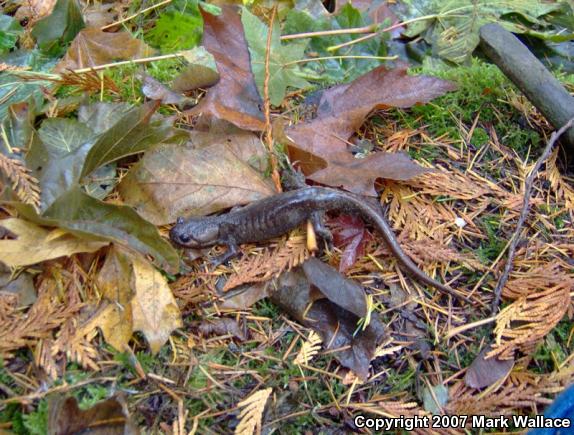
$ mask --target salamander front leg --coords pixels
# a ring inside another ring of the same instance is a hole
[[[225,253],[215,257],[211,260],[211,264],[216,267],[227,262],[231,259],[239,255],[240,252],[237,244],[234,239],[229,239],[224,243],[227,247],[227,251]]]

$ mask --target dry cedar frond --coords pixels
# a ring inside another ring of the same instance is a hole
[[[15,159],[11,159],[4,155],[0,154],[0,171],[4,173],[7,178],[12,182],[11,188],[20,200],[26,204],[30,204],[37,208],[40,203],[40,191],[39,182],[37,179],[30,175],[29,170],[23,163]]]
[[[0,321],[0,356],[5,358],[10,357],[13,351],[24,346],[32,345],[39,339],[51,337],[53,331],[62,325],[69,319],[78,313],[82,306],[82,303],[66,303],[55,301],[50,292],[40,290],[37,300],[26,314],[18,313]]]
[[[420,190],[421,193],[437,196],[448,196],[455,199],[466,200],[474,200],[485,197],[488,195],[493,195],[497,190],[483,183],[479,184],[471,180],[468,175],[451,169],[447,172],[445,168],[438,168],[430,173],[423,174],[410,180],[403,182]]]
[[[408,241],[401,245],[407,254],[419,264],[434,263],[432,262],[444,263],[454,261],[462,264],[470,270],[483,270],[486,268],[480,262],[469,254],[460,253],[455,250],[436,241],[428,240]]]
[[[24,67],[11,65],[3,62],[0,62],[0,72],[4,72],[6,71],[11,72],[22,71],[26,71],[30,69],[30,67]]]
[[[541,173],[550,183],[552,189],[555,193],[558,200],[564,200],[565,206],[568,210],[574,211],[574,190],[563,178],[556,164],[558,155],[559,148],[555,148],[546,162],[546,170]]]
[[[570,292],[574,285],[574,281],[569,275],[551,267],[533,269],[528,274],[521,278],[509,281],[505,287],[503,294],[516,300],[498,314],[494,331],[495,335],[495,343],[492,350],[486,357],[496,356],[502,359],[508,359],[513,357],[516,350],[529,354],[541,339],[563,318],[570,304]]]
[[[457,382],[449,388],[450,399],[445,409],[449,414],[458,415],[484,415],[495,416],[513,414],[520,408],[531,410],[538,405],[545,405],[551,403],[552,399],[546,396],[557,394],[574,381],[574,365],[550,373],[541,375],[525,371],[513,371],[499,388],[488,390],[479,394],[476,389],[466,386],[463,380]]]
[[[101,75],[96,71],[93,70],[80,74],[70,70],[62,74],[57,82],[62,85],[78,87],[78,91],[92,93],[100,92],[103,90],[115,94],[119,94],[119,89],[118,87],[111,77],[103,74]]]
[[[294,360],[294,363],[298,365],[304,364],[308,364],[313,357],[318,353],[321,347],[322,340],[318,333],[312,330],[307,339],[303,344],[297,355]]]
[[[240,402],[237,406],[239,408],[243,408],[239,415],[239,422],[235,430],[235,434],[246,435],[251,435],[254,433],[261,434],[261,424],[265,405],[272,391],[272,388],[268,388],[256,392],[246,399]]]
[[[291,235],[284,244],[280,244],[277,248],[271,249],[266,249],[262,255],[254,256],[246,256],[242,258],[237,266],[238,273],[231,276],[222,290],[227,291],[242,284],[260,282],[266,281],[283,272],[301,264],[310,256],[306,246],[306,240],[304,236],[295,236]]]
[[[79,364],[84,368],[98,371],[99,367],[96,361],[98,354],[97,350],[90,342],[98,332],[94,327],[87,330],[83,328],[78,328],[77,323],[77,318],[72,318],[65,323],[60,330],[57,338],[54,342],[52,350],[52,358],[61,353],[65,353],[68,359]]]

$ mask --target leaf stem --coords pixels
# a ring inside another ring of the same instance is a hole
[[[313,58],[309,58],[297,60],[285,63],[282,67],[286,67],[291,65],[310,62],[317,61],[329,60],[342,59],[359,59],[382,60],[394,60],[398,58],[398,55],[390,56],[379,56],[357,55],[342,55],[340,56],[329,56]]]
[[[270,74],[270,55],[273,30],[273,26],[277,10],[277,6],[275,5],[272,10],[267,35],[265,58],[265,72],[263,88],[264,92],[264,105],[265,127],[265,142],[270,156],[271,172],[272,179],[276,187],[278,192],[282,192],[280,177],[278,170],[278,162],[273,147],[273,143],[270,102],[269,90]]]

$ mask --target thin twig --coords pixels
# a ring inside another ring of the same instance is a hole
[[[312,62],[316,61],[331,60],[359,59],[372,60],[396,60],[398,57],[398,55],[390,56],[380,56],[358,55],[343,55],[339,56],[328,56],[312,58],[306,58],[288,62],[283,64],[283,68],[291,65]]]
[[[156,61],[170,59],[180,57],[184,57],[184,52],[178,52],[165,55],[154,56],[150,57],[134,59],[125,61],[114,62],[106,64],[89,67],[82,68],[73,70],[73,73],[80,74],[92,71],[96,71],[119,66],[134,64],[148,63]]]
[[[102,31],[115,26],[123,23],[129,21],[134,18],[151,10],[155,9],[172,2],[174,0],[165,0],[157,4],[155,4],[147,8],[143,9],[132,15],[124,18],[117,21],[101,27],[100,30],[103,30]]]
[[[503,273],[498,281],[494,291],[494,297],[492,305],[492,314],[496,314],[501,297],[502,290],[508,280],[510,272],[511,271],[516,249],[520,238],[520,233],[529,211],[529,201],[534,180],[537,175],[540,168],[552,151],[554,145],[561,135],[573,125],[574,121],[574,117],[563,126],[552,134],[542,154],[536,162],[525,181],[525,188],[522,207],[517,225],[511,240],[508,252],[508,258]]]
[[[277,6],[274,6],[272,10],[269,25],[267,39],[265,61],[264,94],[264,105],[265,127],[265,143],[269,153],[272,172],[272,179],[276,187],[278,192],[281,192],[281,185],[280,176],[278,170],[278,162],[274,151],[272,131],[270,101],[269,92],[270,70],[270,56],[273,26],[276,14]]]

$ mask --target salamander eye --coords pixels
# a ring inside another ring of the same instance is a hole
[[[176,224],[180,225],[184,223],[184,218],[182,217],[178,217],[176,221]]]
[[[184,243],[184,244],[189,242],[191,239],[191,237],[189,235],[185,234],[180,234],[178,237],[180,241],[180,242]]]

